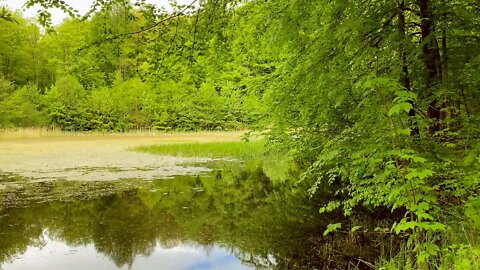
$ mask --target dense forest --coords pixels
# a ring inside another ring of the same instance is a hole
[[[26,6],[41,2],[45,8],[58,7],[73,15],[58,26],[50,25],[48,10],[40,12],[37,22],[23,18],[22,14],[4,9],[0,14],[0,127],[49,126],[68,131],[126,131],[134,129],[179,130],[220,130],[247,129],[265,132],[270,147],[283,150],[290,156],[301,173],[300,181],[307,186],[310,197],[321,198],[325,204],[319,211],[335,218],[323,234],[350,234],[378,240],[397,239],[395,255],[378,263],[384,269],[480,269],[480,196],[480,4],[477,0],[372,0],[368,1],[236,0],[210,0],[194,1],[189,5],[174,5],[174,11],[168,12],[141,1],[96,1],[90,14],[81,18],[62,1],[30,0]]]
[[[224,30],[233,20],[227,17],[218,22],[216,12],[201,14],[188,8],[180,7],[191,15],[172,18],[148,5],[137,8],[126,4],[116,5],[96,13],[88,20],[70,19],[58,26],[46,30],[34,22],[23,19],[20,14],[11,14],[11,20],[0,20],[1,33],[0,50],[1,98],[0,127],[51,126],[70,131],[124,131],[134,129],[179,130],[219,130],[244,128],[258,121],[261,115],[260,96],[252,86],[266,68],[262,63],[246,62],[248,55],[240,50],[240,36],[232,40],[226,36],[232,36],[241,29]],[[164,24],[152,27],[158,21],[163,20]]]

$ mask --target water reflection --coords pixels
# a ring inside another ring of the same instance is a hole
[[[0,261],[5,269],[123,269],[212,269],[279,268],[308,267],[308,237],[320,231],[315,207],[309,207],[313,203],[303,201],[306,196],[290,196],[292,187],[284,183],[271,183],[260,164],[239,168],[238,164],[200,177],[182,176],[167,180],[157,180],[144,187],[125,192],[119,192],[94,199],[39,203],[29,202],[25,208],[4,208],[0,213]]]
[[[5,270],[14,269],[36,269],[40,270],[59,269],[79,270],[88,269],[190,269],[250,269],[231,253],[227,249],[217,246],[208,249],[194,244],[181,244],[172,248],[165,248],[158,244],[147,257],[145,254],[137,254],[132,263],[123,265],[116,265],[106,256],[102,255],[93,244],[75,246],[71,246],[63,242],[54,240],[45,234],[45,244],[39,247],[33,246],[28,249],[25,253],[16,257],[11,263],[7,263],[4,267]]]

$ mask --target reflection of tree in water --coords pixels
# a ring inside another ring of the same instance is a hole
[[[2,262],[10,261],[16,254],[21,254],[25,252],[30,245],[38,245],[42,242],[43,236],[43,228],[41,225],[34,212],[29,209],[3,209],[0,213],[0,266]]]
[[[152,188],[123,193],[88,201],[60,202],[33,205],[25,209],[7,209],[9,219],[1,223],[2,238],[11,241],[6,245],[0,245],[0,257],[4,262],[7,257],[23,252],[33,240],[39,238],[44,228],[49,231],[49,235],[70,245],[94,244],[98,252],[106,255],[119,267],[126,265],[131,267],[137,255],[150,256],[158,245],[163,248],[171,248],[184,244],[201,246],[206,250],[212,250],[216,245],[227,249],[246,263],[259,267],[271,268],[273,264],[287,265],[291,259],[301,255],[306,248],[307,238],[310,232],[317,231],[313,217],[314,209],[300,209],[307,204],[293,197],[283,196],[291,187],[279,186],[277,191],[263,172],[262,167],[255,167],[250,170],[228,169],[203,177],[193,177],[181,176],[171,180],[159,180],[154,183]],[[23,238],[19,239],[13,236],[21,229]],[[299,228],[298,216],[305,222]]]
[[[151,219],[147,209],[142,204],[140,200],[133,194],[124,194],[122,199],[113,197],[103,201],[101,214],[97,223],[92,239],[98,252],[105,254],[113,260],[118,267],[125,265],[132,266],[135,255],[141,255],[148,256],[152,254],[156,245],[156,237],[157,233],[155,229],[157,224]]]

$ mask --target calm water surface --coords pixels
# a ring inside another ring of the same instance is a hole
[[[259,269],[271,269],[310,268],[309,252],[313,251],[309,238],[320,231],[316,207],[303,196],[298,196],[299,188],[296,196],[287,196],[294,188],[281,181],[271,181],[260,164],[249,165],[231,164],[200,176],[178,176],[172,179],[162,179],[141,182],[124,180],[109,182],[54,181],[17,184],[0,192],[0,269],[9,269]],[[2,178],[4,182],[16,181],[10,176]]]

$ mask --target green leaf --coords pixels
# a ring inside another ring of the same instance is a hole
[[[361,226],[354,226],[351,230],[351,232],[355,232],[361,229],[363,227]]]
[[[422,253],[421,251],[417,257],[418,264],[419,263],[425,263],[428,259],[430,256],[427,251],[422,251]]]
[[[437,245],[433,243],[429,243],[426,248],[426,250],[430,256],[431,255],[436,256],[440,250],[440,249]]]
[[[396,102],[401,101],[399,102],[404,102],[413,101],[417,99],[417,95],[411,91],[398,91],[396,93],[397,97],[394,101]]]
[[[409,112],[413,107],[411,103],[406,102],[402,102],[402,103],[395,104],[389,111],[388,115],[390,116],[397,115],[401,112]]]
[[[411,129],[409,128],[405,128],[407,129],[403,129],[399,131],[399,134],[402,135],[406,136],[410,136],[411,132]]]
[[[342,227],[342,224],[340,223],[336,223],[334,224],[330,224],[328,225],[326,230],[323,233],[324,236],[326,236],[331,233],[336,231]]]

